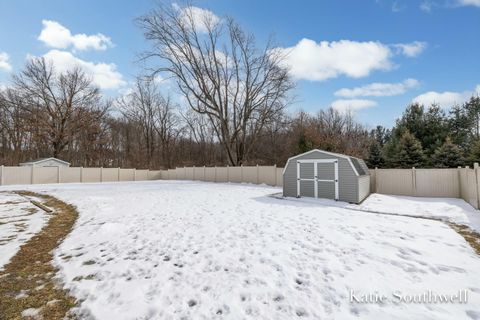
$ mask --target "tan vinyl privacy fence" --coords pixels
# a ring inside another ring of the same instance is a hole
[[[384,194],[401,195],[425,197],[439,197],[462,198],[477,209],[480,207],[480,170],[477,163],[474,168],[440,169],[378,169],[370,170],[371,176],[371,188],[372,192]]]
[[[170,180],[194,180],[216,182],[229,182],[242,183],[265,184],[273,186],[283,186],[283,168],[278,168],[275,166],[256,166],[220,167],[184,167],[166,170],[161,170],[161,179]]]
[[[0,166],[0,185],[31,184],[66,183],[109,182],[124,181],[161,180],[161,174],[160,170],[143,170],[133,169],[111,168],[93,168],[71,167],[36,167],[32,166],[28,167],[18,166]]]
[[[54,167],[24,167],[0,166],[0,185],[29,184],[100,182],[131,181],[154,180],[195,180],[217,182],[228,182],[261,184],[265,184],[275,186],[282,186],[283,182],[282,173],[284,169],[273,166],[207,167],[186,167],[164,170],[147,170],[112,168]]]
[[[283,169],[275,166],[262,166],[221,167],[186,167],[164,170],[144,170],[113,168],[88,168],[74,167],[68,168],[58,167],[16,167],[0,166],[0,185],[24,184],[59,183],[134,181],[147,180],[197,180],[202,181],[265,184],[273,186],[283,186]],[[480,170],[477,163],[474,168],[440,169],[378,169],[370,170],[371,177],[370,182],[372,192],[384,194],[426,197],[439,197],[462,198],[478,210],[480,206]]]

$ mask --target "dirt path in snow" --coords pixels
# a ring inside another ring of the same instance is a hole
[[[75,299],[59,287],[55,276],[58,270],[52,265],[53,251],[59,245],[72,229],[78,215],[74,207],[49,196],[25,192],[18,193],[25,196],[34,196],[41,199],[43,204],[55,210],[48,222],[39,233],[34,236],[26,243],[21,248],[0,273],[0,320],[9,319],[63,319],[69,316],[69,310],[76,305]]]

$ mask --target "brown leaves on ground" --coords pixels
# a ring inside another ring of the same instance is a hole
[[[467,226],[453,223],[448,223],[450,227],[465,238],[465,239],[476,252],[479,256],[480,254],[480,234],[474,231]]]
[[[37,310],[39,319],[64,319],[72,307],[76,306],[76,300],[68,294],[66,290],[61,289],[55,277],[58,270],[52,265],[53,251],[63,240],[71,230],[77,217],[77,212],[74,206],[65,203],[50,196],[36,194],[29,192],[18,192],[25,196],[34,196],[42,199],[43,204],[55,210],[46,226],[21,247],[19,251],[4,268],[0,273],[0,320],[13,319],[25,319],[21,312],[28,309]]]

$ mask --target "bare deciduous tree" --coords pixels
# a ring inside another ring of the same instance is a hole
[[[142,140],[145,144],[146,155],[148,166],[152,165],[152,161],[154,157],[157,146],[160,148],[162,158],[168,167],[170,166],[171,158],[170,153],[172,143],[178,135],[176,114],[174,112],[174,106],[170,97],[165,98],[160,92],[155,80],[150,78],[138,77],[131,92],[120,98],[117,102],[122,113],[125,117],[138,126],[142,133],[143,138]]]
[[[165,72],[175,79],[179,89],[184,95],[189,106],[195,111],[207,117],[231,164],[240,166],[247,158],[263,128],[284,109],[289,100],[289,91],[293,86],[287,70],[282,67],[284,58],[278,50],[274,50],[270,42],[262,49],[256,48],[254,36],[246,33],[231,19],[218,20],[209,15],[200,17],[187,7],[182,9],[161,6],[138,20],[145,33],[145,37],[153,43],[153,50],[144,54],[144,59],[159,59],[161,65],[153,69],[153,74]]]
[[[35,58],[28,62],[24,70],[18,75],[13,78],[15,86],[25,100],[24,109],[30,114],[30,118],[38,128],[37,134],[49,143],[51,155],[55,157],[59,156],[71,140],[74,135],[81,131],[85,124],[85,120],[91,110],[96,110],[104,114],[108,108],[101,104],[99,90],[85,74],[81,69],[77,68],[61,73],[56,73],[53,65],[46,62],[44,58]]]

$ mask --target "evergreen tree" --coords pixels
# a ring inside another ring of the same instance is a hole
[[[468,160],[470,165],[471,165],[476,162],[479,163],[480,163],[480,140],[475,140],[471,145],[469,154],[468,155]]]
[[[432,156],[436,149],[440,147],[448,136],[448,122],[444,111],[437,105],[433,104],[427,110],[424,115],[423,125],[424,125],[422,137],[416,136],[420,141],[424,147],[427,155]]]
[[[416,103],[408,106],[403,113],[401,118],[397,120],[396,126],[394,129],[399,139],[404,133],[406,129],[412,134],[419,140],[425,135],[425,130],[424,117],[425,113],[424,106]]]
[[[303,153],[309,151],[313,149],[313,142],[309,140],[304,132],[302,132],[299,138],[297,145],[298,151],[299,153]]]
[[[448,121],[449,133],[451,137],[453,143],[457,144],[463,150],[467,149],[471,127],[471,120],[468,114],[468,110],[466,108],[464,104],[460,105],[456,105],[452,108],[450,112],[450,116]]]
[[[373,140],[374,140],[378,143],[379,147],[383,147],[386,142],[388,141],[390,132],[389,130],[380,125],[378,125],[375,129],[371,130],[370,134]]]
[[[393,130],[398,142],[407,129],[425,148],[424,152],[428,155],[427,160],[434,152],[436,148],[442,144],[448,134],[448,122],[444,111],[439,106],[434,104],[426,109],[423,105],[416,104],[412,104],[405,110],[400,119],[398,119],[396,125]]]
[[[464,161],[461,149],[455,144],[452,141],[448,136],[443,145],[437,148],[432,158],[433,166],[440,168],[454,168],[463,165]]]
[[[478,96],[472,96],[469,101],[465,104],[465,107],[467,111],[468,116],[471,122],[471,128],[472,134],[475,139],[480,139],[480,97]]]
[[[397,166],[403,168],[420,167],[425,164],[425,157],[423,149],[420,141],[412,134],[407,130],[406,130],[399,140],[396,152],[396,162]]]
[[[385,158],[384,158],[382,149],[378,141],[373,141],[369,149],[369,156],[367,159],[368,166],[371,168],[379,167],[383,167],[385,164]]]

